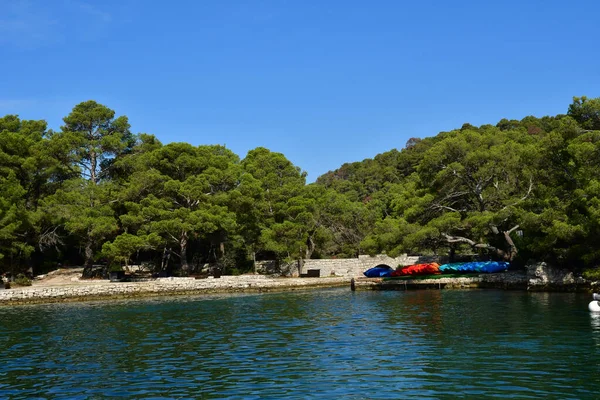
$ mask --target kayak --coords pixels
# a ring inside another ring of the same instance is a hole
[[[486,262],[470,262],[456,263],[442,264],[439,268],[440,273],[492,273],[502,272],[507,270],[510,264],[508,262],[488,261]]]
[[[395,271],[390,267],[386,265],[379,265],[364,272],[363,273],[364,275],[369,278],[384,277],[390,277],[392,272]]]
[[[423,264],[418,264],[402,267],[391,273],[392,278],[393,277],[405,276],[410,275],[429,275],[436,274],[440,273],[439,268],[439,264],[435,263],[425,263]]]
[[[440,265],[436,263],[428,263],[418,264],[401,267],[395,270],[386,265],[379,265],[364,272],[364,276],[372,278],[377,277],[395,277],[418,276],[446,274],[462,274],[485,273],[494,273],[506,271],[510,265],[508,262],[496,261],[488,261],[486,262],[473,262],[451,263]]]

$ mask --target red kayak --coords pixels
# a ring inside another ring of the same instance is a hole
[[[425,264],[419,264],[402,267],[391,273],[391,276],[395,276],[420,275],[427,275],[438,274],[440,273],[439,268],[439,264],[435,263],[427,263]]]

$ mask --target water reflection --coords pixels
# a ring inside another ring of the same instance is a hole
[[[600,384],[598,372],[600,317],[587,313],[588,296],[494,291],[462,291],[352,292],[343,289],[277,294],[222,296],[81,304],[61,304],[0,309],[0,398],[168,397],[173,398],[444,398],[466,397],[563,398],[594,398]]]
[[[600,347],[600,313],[591,312],[589,313],[590,325],[592,330],[591,335],[592,333],[592,338],[596,346],[596,347]]]

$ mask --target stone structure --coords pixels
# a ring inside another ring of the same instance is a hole
[[[296,277],[308,273],[312,270],[319,270],[319,277],[327,277],[331,276],[344,277],[355,277],[362,276],[363,272],[378,265],[387,265],[395,269],[399,266],[412,265],[412,264],[428,262],[441,262],[440,256],[409,256],[404,254],[400,256],[393,258],[386,255],[379,255],[373,256],[365,255],[361,255],[357,258],[319,259],[309,259],[287,264],[274,261],[261,261],[257,262],[257,272],[272,275],[292,276]]]
[[[55,302],[101,299],[126,298],[144,296],[154,296],[180,294],[198,294],[228,292],[259,292],[283,290],[296,290],[304,288],[348,286],[350,281],[346,278],[315,279],[271,278],[261,275],[243,275],[241,276],[224,276],[218,279],[211,278],[205,279],[183,278],[159,278],[153,281],[139,282],[127,282],[111,283],[107,280],[97,281],[81,281],[77,284],[54,286],[32,286],[23,288],[5,289],[0,290],[0,306],[5,305],[28,303]]]

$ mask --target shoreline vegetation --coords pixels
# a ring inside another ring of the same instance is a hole
[[[509,262],[516,271],[538,260],[591,279],[600,279],[600,164],[600,98],[574,97],[565,114],[509,120],[478,126],[468,124],[430,137],[409,139],[402,149],[394,148],[371,159],[345,164],[307,184],[306,173],[283,155],[259,146],[241,157],[222,145],[194,145],[184,142],[163,144],[152,134],[131,132],[128,118],[92,100],[76,104],[58,131],[49,130],[44,120],[22,120],[15,114],[0,118],[0,274],[11,282],[24,283],[30,278],[66,266],[84,266],[80,277],[91,280],[113,273],[124,273],[132,265],[143,265],[152,276],[193,277],[208,273],[233,276],[259,272],[257,264],[272,259],[276,268],[302,260],[326,260],[385,254],[393,258],[403,254],[447,257],[450,262],[465,260]]]

